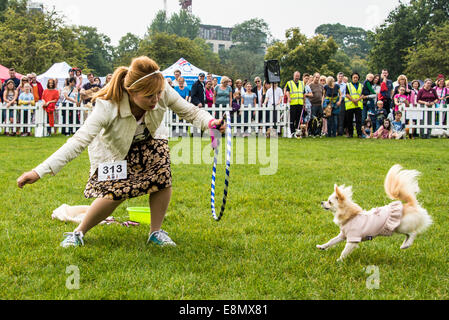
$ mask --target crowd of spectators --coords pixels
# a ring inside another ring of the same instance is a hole
[[[41,101],[44,109],[47,114],[47,135],[56,134],[55,123],[56,113],[60,107],[72,107],[74,110],[61,110],[61,115],[64,123],[71,125],[80,124],[80,112],[74,108],[83,105],[91,108],[91,100],[94,94],[110,81],[112,76],[110,73],[106,78],[106,83],[102,84],[100,78],[96,77],[91,73],[87,74],[88,82],[83,84],[82,70],[78,68],[73,68],[69,70],[62,90],[58,88],[58,79],[49,79],[45,89],[38,80],[35,72],[18,79],[14,68],[9,68],[9,74],[10,78],[0,83],[0,101],[7,108],[2,110],[2,115],[3,123],[9,122],[13,123],[15,115],[17,123],[22,116],[21,123],[27,124],[34,120],[34,114],[33,110],[24,109],[24,111],[20,112],[11,108],[17,106],[35,106],[37,102]],[[26,127],[17,127],[15,128],[3,128],[3,135],[14,136],[18,135],[25,136],[29,136],[33,133]],[[69,135],[74,133],[74,128],[67,129],[63,127],[62,134]]]
[[[237,115],[238,122],[276,122],[276,112],[270,120],[270,112],[264,112],[282,104],[289,104],[291,138],[314,137],[335,137],[339,136],[354,137],[354,126],[358,138],[384,139],[414,138],[419,135],[423,138],[429,138],[430,133],[424,134],[424,130],[405,130],[407,124],[422,125],[431,124],[431,111],[425,123],[424,111],[411,111],[403,112],[405,108],[423,106],[441,108],[446,108],[449,103],[449,83],[442,74],[434,81],[428,78],[423,82],[416,80],[410,82],[405,75],[400,75],[395,82],[389,78],[389,70],[382,70],[381,74],[367,74],[364,81],[357,72],[350,75],[339,73],[335,79],[331,76],[325,76],[318,73],[301,75],[299,71],[294,72],[292,79],[281,89],[277,83],[271,84],[263,81],[257,76],[253,82],[246,80],[234,80],[223,75],[220,82],[211,74],[201,73],[190,89],[180,70],[175,70],[174,80],[168,79],[169,83],[179,94],[182,98],[201,108],[210,108],[214,105],[232,106],[232,113]],[[22,124],[28,124],[34,116],[32,110],[21,113],[8,109],[13,106],[33,106],[40,100],[48,116],[48,135],[55,134],[55,114],[59,107],[73,107],[73,110],[62,109],[59,115],[64,123],[71,125],[80,124],[80,112],[74,108],[83,105],[92,108],[91,101],[94,94],[110,81],[112,75],[107,75],[105,84],[91,73],[87,75],[88,82],[83,85],[82,70],[76,68],[70,69],[62,90],[58,88],[58,79],[50,79],[44,89],[33,72],[18,80],[15,70],[11,67],[9,79],[0,84],[1,100],[5,107],[2,111],[3,122],[13,121],[14,115],[23,117]],[[24,128],[3,128],[4,135],[15,135],[30,136],[32,131]],[[447,124],[445,113],[436,117],[436,124]],[[62,135],[72,135],[75,130],[72,125],[70,129],[62,128]],[[242,107],[254,106],[261,111],[242,112]],[[282,128],[275,127],[279,135]],[[242,133],[246,133],[246,129],[242,128]]]
[[[355,131],[358,138],[393,138],[397,139],[421,137],[430,138],[430,129],[425,135],[423,130],[406,130],[406,124],[421,125],[430,125],[433,117],[429,111],[426,124],[423,110],[405,112],[405,108],[424,106],[427,107],[446,108],[449,103],[449,80],[446,81],[444,75],[439,75],[435,81],[428,79],[422,82],[418,80],[409,81],[405,75],[400,75],[396,81],[390,80],[388,70],[382,70],[381,74],[367,74],[364,81],[356,71],[350,75],[339,73],[335,79],[331,76],[325,76],[318,73],[301,75],[299,71],[295,72],[292,80],[288,81],[284,88],[279,88],[277,83],[269,84],[256,77],[253,84],[247,80],[243,81],[239,79],[234,82],[229,77],[223,76],[220,84],[210,75],[200,74],[190,91],[182,77],[181,71],[176,70],[175,79],[171,84],[182,97],[201,108],[213,107],[211,105],[229,105],[238,116],[239,122],[248,123],[248,113],[241,111],[242,106],[254,106],[261,109],[257,118],[261,121],[263,109],[271,108],[283,104],[290,104],[290,137],[330,137],[345,136],[353,139]],[[437,115],[436,125],[448,123],[445,114]],[[251,116],[254,122],[257,112],[253,112]],[[266,121],[277,121],[266,116]]]

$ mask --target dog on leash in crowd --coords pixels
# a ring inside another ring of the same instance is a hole
[[[308,137],[308,133],[307,124],[302,124],[298,130],[296,132],[296,137],[299,139],[306,138]]]
[[[316,246],[321,250],[326,250],[336,245],[341,242],[346,241],[346,246],[337,262],[340,262],[350,255],[353,250],[357,248],[360,242],[373,240],[376,236],[390,236],[394,233],[404,234],[406,238],[400,249],[407,249],[412,246],[417,236],[425,231],[432,225],[432,219],[424,208],[422,208],[415,196],[420,192],[417,179],[420,174],[417,170],[404,170],[400,165],[396,165],[391,168],[386,177],[384,185],[386,193],[389,198],[396,201],[387,206],[366,212],[352,200],[352,187],[339,186],[335,185],[333,194],[329,197],[328,201],[320,203],[325,210],[333,212],[334,218],[334,223],[340,227],[341,233],[335,238],[331,240],[326,244]]]

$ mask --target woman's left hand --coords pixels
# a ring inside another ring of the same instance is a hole
[[[210,124],[212,128],[216,128],[216,130],[221,131],[219,132],[224,133],[226,130],[226,121],[222,120],[216,120],[212,121],[211,124]]]

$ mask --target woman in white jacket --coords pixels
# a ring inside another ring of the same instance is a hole
[[[213,119],[207,111],[201,110],[183,99],[167,84],[156,63],[148,57],[134,58],[130,68],[121,67],[116,70],[109,85],[104,88],[95,96],[96,104],[94,110],[81,129],[63,146],[46,161],[30,172],[24,173],[17,181],[19,187],[34,183],[48,174],[55,175],[68,163],[77,157],[88,147],[91,165],[90,178],[84,192],[85,198],[96,198],[90,207],[84,220],[74,232],[65,234],[61,247],[76,247],[84,245],[83,236],[90,230],[112,214],[116,208],[126,200],[144,195],[150,194],[150,205],[152,217],[150,236],[148,242],[163,246],[176,246],[166,232],[161,229],[172,195],[170,160],[167,131],[163,124],[164,115],[169,107],[182,118],[203,130],[222,125],[220,131],[224,132],[225,126],[218,120]]]

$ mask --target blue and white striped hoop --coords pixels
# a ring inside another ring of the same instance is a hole
[[[232,156],[232,132],[230,112],[228,110],[225,114],[225,118],[227,122],[226,131],[226,167],[225,186],[224,190],[223,201],[220,213],[217,217],[215,202],[216,178],[218,160],[220,148],[220,145],[218,144],[215,150],[214,162],[213,169],[212,177],[211,194],[211,205],[212,213],[213,217],[217,222],[221,220],[224,214],[226,206],[228,194],[230,173],[230,169]]]

